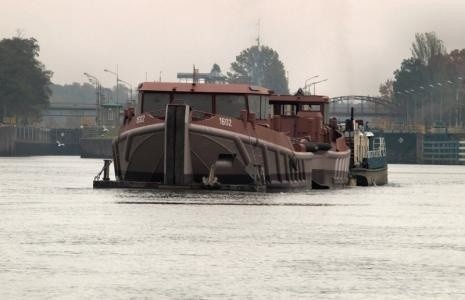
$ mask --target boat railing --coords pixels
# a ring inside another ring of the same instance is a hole
[[[163,119],[165,118],[166,110],[165,108],[160,108],[162,109],[159,109],[147,112],[148,113],[153,117],[161,119]]]
[[[386,156],[386,152],[385,149],[378,149],[376,150],[371,150],[367,152],[367,158],[371,158],[384,157]]]
[[[211,118],[214,116],[215,116],[215,114],[208,112],[197,110],[192,110],[191,115],[192,113],[192,120],[196,121],[201,120],[203,120]]]
[[[196,121],[201,120],[207,119],[212,117],[216,115],[214,113],[197,110],[191,110],[192,120]],[[148,112],[152,117],[156,118],[161,119],[165,119],[166,109],[159,109],[157,110],[150,111]]]

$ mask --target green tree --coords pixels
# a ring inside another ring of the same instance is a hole
[[[380,85],[379,90],[380,94],[382,98],[388,101],[392,101],[394,97],[394,81],[391,79],[387,79],[386,82]]]
[[[37,59],[38,57],[40,48],[37,42],[34,38],[24,39],[19,36],[9,39],[0,40],[0,116],[4,117],[11,116],[16,116],[19,122],[25,124],[36,120],[40,118],[41,110],[49,105],[49,97],[51,93],[49,86],[52,72],[45,69],[44,65]]]
[[[276,93],[289,94],[288,81],[285,74],[284,64],[280,61],[278,53],[274,50],[266,46],[253,46],[244,50],[236,57],[236,61],[231,64],[231,72],[227,73],[229,83],[247,83],[261,86],[273,89]]]
[[[96,90],[94,86],[88,83],[81,84],[74,82],[75,83],[62,85],[56,84],[51,84],[50,88],[52,92],[50,99],[50,103],[62,103],[85,104],[96,104]]]
[[[210,72],[211,73],[221,73],[221,69],[219,65],[216,63],[214,63]]]
[[[425,85],[426,83],[430,81],[431,74],[427,66],[423,65],[421,60],[411,57],[413,58],[405,59],[402,61],[400,69],[394,71],[394,75],[395,79],[393,83],[393,92],[397,95],[404,93],[414,88]]]
[[[403,116],[399,115],[411,124],[423,124],[432,125],[439,120],[447,126],[462,124],[462,115],[465,115],[465,111],[461,102],[464,97],[462,91],[464,86],[465,64],[465,49],[457,50],[447,53],[442,41],[432,32],[428,33],[417,33],[411,48],[412,56],[402,61],[399,69],[394,71],[394,80],[392,84],[392,101],[402,108]],[[381,85],[380,93],[384,97],[389,95],[389,89],[388,82]]]
[[[453,72],[453,76],[457,79],[459,77],[464,78],[465,74],[465,49],[460,50],[456,49],[452,51],[451,52],[448,56],[449,63],[452,67]]]

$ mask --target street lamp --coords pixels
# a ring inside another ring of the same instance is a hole
[[[406,115],[405,122],[407,129],[409,125],[411,120],[410,121],[409,108],[409,104],[411,97],[411,93],[413,93],[409,90],[404,90],[404,95],[406,96],[404,101],[405,103],[406,111]]]
[[[405,91],[396,91],[395,93],[400,96],[399,97],[401,101],[398,101],[402,104],[404,104],[404,102],[406,107],[408,103],[406,99],[408,92],[407,94],[407,90],[403,90]],[[407,106],[406,113],[406,114],[402,116],[402,121],[404,125],[404,127],[407,126],[408,114],[408,108]]]
[[[129,85],[130,89],[130,97],[129,102],[132,102],[133,101],[132,94],[133,88],[132,84],[128,82],[121,79],[119,79],[119,82],[121,82],[127,85]]]
[[[410,95],[410,103],[412,98],[413,100],[413,112],[411,120],[410,120],[413,125],[416,126],[417,120],[417,107],[416,96],[415,98],[416,91],[414,89],[410,89],[409,93]]]
[[[457,80],[456,92],[456,108],[457,106],[456,113],[456,127],[459,127],[462,123],[463,107],[462,109],[463,104],[460,103],[459,98],[462,98],[463,100],[464,91],[463,82],[460,82],[460,85],[458,81]],[[458,80],[463,81],[464,78],[462,76],[458,76],[457,79]],[[460,97],[460,93],[461,95],[463,97]]]
[[[443,124],[442,125],[443,117],[443,89],[442,91],[443,84],[439,82],[435,84],[440,87],[440,94],[439,111],[439,120],[441,123],[441,127]]]
[[[420,106],[421,120],[424,124],[425,122],[425,114],[424,107],[425,109],[424,100],[424,96],[421,94],[425,91],[425,87],[421,86],[420,87],[420,97],[422,97],[418,100],[420,100]]]
[[[119,98],[118,100],[119,94],[119,84],[120,82],[125,84],[129,86],[130,88],[130,99],[128,100],[132,101],[132,92],[133,88],[132,84],[119,78],[118,69],[118,64],[117,67],[116,72],[106,69],[103,70],[116,76],[116,83],[117,81],[116,90],[116,103],[119,104]]]
[[[434,122],[434,110],[435,110],[434,106],[435,103],[433,98],[434,98],[435,85],[433,84],[428,84],[428,86],[430,89],[429,93],[430,111],[429,116],[430,114],[430,121],[429,119],[431,126],[432,126]]]
[[[320,76],[318,75],[314,75],[316,76],[313,76],[305,80],[304,85],[304,91],[306,90],[307,86],[307,82]]]
[[[119,90],[119,83],[120,79],[119,81],[118,69],[118,65],[116,65],[116,72],[110,71],[112,70],[104,69],[104,71],[112,74],[116,76],[116,103],[119,104],[118,98]]]
[[[314,89],[314,94],[312,95],[316,95],[316,85],[323,82],[328,81],[328,79],[324,79],[319,81],[311,83],[310,82],[310,86],[313,85]]]
[[[86,76],[91,83],[95,83],[96,87],[96,124],[98,128],[100,124],[100,115],[101,95],[101,86],[100,82],[97,77],[94,76],[88,73],[84,72],[83,74]]]

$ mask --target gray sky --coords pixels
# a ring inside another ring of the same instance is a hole
[[[332,97],[350,94],[375,95],[381,82],[391,77],[394,70],[399,67],[401,60],[410,56],[410,48],[416,32],[435,31],[444,42],[448,50],[465,48],[465,1],[461,0],[237,0],[162,0],[0,0],[0,38],[13,37],[20,28],[24,37],[35,37],[41,46],[40,59],[54,74],[52,81],[60,84],[86,81],[83,71],[95,75],[106,86],[115,85],[115,76],[102,71],[106,68],[115,71],[118,64],[120,78],[135,85],[145,79],[147,73],[148,80],[157,80],[161,71],[163,81],[177,81],[176,73],[180,71],[191,71],[193,63],[203,72],[208,72],[214,62],[218,63],[225,74],[240,51],[256,43],[259,18],[261,42],[277,51],[288,72],[292,92],[304,84],[306,79],[316,74],[329,81],[317,85],[317,93],[328,95]]]

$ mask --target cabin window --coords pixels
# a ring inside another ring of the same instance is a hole
[[[304,111],[312,111],[317,112],[321,111],[321,107],[320,104],[304,104],[302,105],[301,106],[301,110]]]
[[[248,95],[249,112],[253,112],[256,114],[256,118],[259,119],[267,119],[267,118],[269,114],[269,101],[268,97],[255,95]]]
[[[286,116],[294,116],[298,113],[297,112],[296,108],[297,109],[296,105],[288,104],[283,104],[285,105],[281,105],[281,115]]]
[[[272,109],[273,115],[280,115],[281,113],[281,105],[279,104],[270,104]]]
[[[248,103],[249,113],[253,113],[252,112],[256,114],[256,118],[259,119],[260,119],[260,96],[250,95],[248,97]]]
[[[139,93],[138,96],[138,101],[136,106],[136,110],[135,114],[137,115],[141,114],[142,108],[141,110],[142,100],[142,93]]]
[[[143,103],[142,112],[156,112],[161,110],[165,110],[166,106],[170,101],[170,95],[167,93],[144,93],[143,98]]]
[[[193,110],[210,113],[212,112],[212,95],[210,94],[175,94],[174,97],[174,103],[178,102],[186,104],[190,106],[192,110]]]
[[[240,111],[246,109],[245,101],[245,97],[241,95],[216,95],[215,99],[216,101],[216,114],[238,118],[240,117]]]
[[[270,110],[269,98],[264,96],[261,96],[261,119],[266,119],[269,117],[271,109]]]

